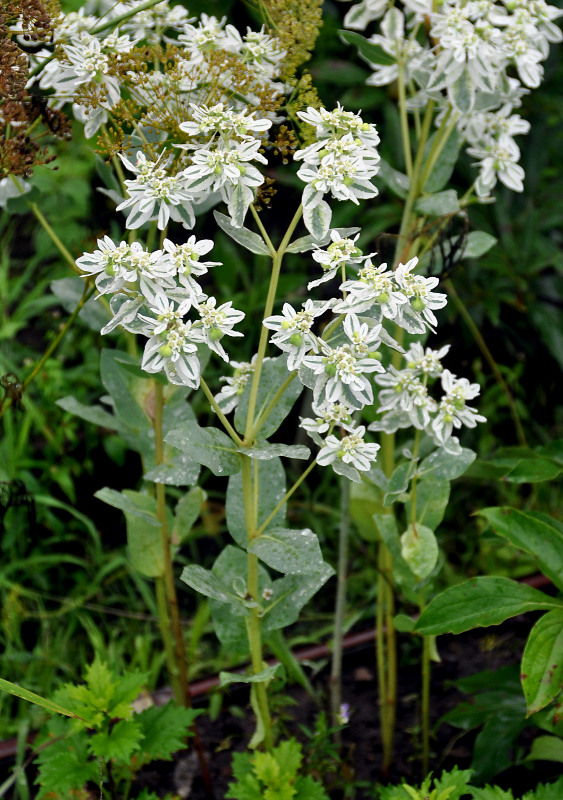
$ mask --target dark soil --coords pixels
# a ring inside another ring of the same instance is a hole
[[[322,779],[333,800],[349,797],[359,800],[373,798],[373,787],[380,782],[398,783],[403,778],[416,785],[421,781],[420,748],[420,679],[416,647],[408,635],[399,638],[401,664],[394,759],[388,781],[384,781],[381,771],[381,750],[377,711],[378,707],[374,645],[364,646],[345,654],[343,689],[343,701],[350,705],[350,722],[342,732],[342,763],[331,757],[323,764],[307,763],[308,771]],[[431,726],[466,697],[451,684],[455,680],[485,670],[497,670],[501,667],[518,664],[532,623],[529,615],[508,622],[490,632],[473,632],[455,637],[442,637],[438,643],[441,661],[432,665]],[[253,732],[253,717],[245,690],[235,690],[225,696],[222,713],[212,723],[206,715],[199,717],[198,724],[210,761],[217,800],[225,800],[230,779],[232,752],[244,750]],[[319,711],[328,709],[328,669],[324,668],[314,682],[321,697],[321,706],[317,705],[300,687],[287,687],[283,692],[288,704],[275,710],[280,736],[296,735],[303,743],[305,758],[314,759],[315,747],[303,731],[303,726],[312,731]],[[162,764],[160,769],[147,770],[141,775],[143,785],[160,794],[174,791],[191,800],[206,800],[193,755],[180,754],[176,765]],[[433,731],[431,767],[436,772],[454,767],[469,768],[476,731],[464,733],[444,722]],[[494,778],[502,787],[515,789],[515,797],[560,772],[556,764],[552,770],[546,761],[534,768],[515,766]],[[537,729],[525,728],[518,743],[527,751]],[[357,782],[358,786],[355,795],[343,793],[342,787]]]

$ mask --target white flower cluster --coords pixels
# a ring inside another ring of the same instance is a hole
[[[350,200],[358,205],[359,200],[375,197],[379,190],[370,182],[379,170],[380,157],[376,149],[380,141],[375,126],[364,122],[358,114],[346,111],[339,105],[331,113],[325,109],[308,108],[306,112],[298,112],[298,116],[305,122],[315,127],[317,141],[308,147],[295,153],[294,159],[304,161],[297,174],[306,185],[303,195],[304,222],[313,236],[320,239],[329,231],[331,218],[331,208],[323,198],[327,194],[338,200]]]
[[[428,348],[424,349],[420,343],[414,343],[404,355],[407,364],[406,368],[400,371],[390,367],[386,374],[377,376],[375,380],[381,386],[385,387],[379,394],[381,418],[369,426],[369,430],[383,431],[391,433],[399,429],[412,426],[427,433],[440,446],[453,453],[459,452],[459,442],[451,433],[464,425],[471,428],[486,419],[466,403],[479,395],[480,387],[464,378],[458,378],[442,366],[441,360],[448,352],[449,344],[437,351]],[[437,401],[428,392],[428,383],[439,378],[444,395]]]
[[[391,63],[372,63],[373,73],[366,83],[379,86],[391,83],[401,75],[402,82],[414,81],[419,92],[410,101],[412,107],[420,108],[432,99],[441,111],[438,121],[448,112],[471,147],[466,151],[476,159],[479,174],[475,190],[480,197],[488,197],[498,180],[514,191],[522,191],[524,172],[518,161],[521,153],[512,136],[528,132],[529,125],[511,112],[520,105],[523,94],[540,85],[543,75],[542,62],[548,57],[550,44],[563,41],[563,33],[553,21],[563,15],[563,10],[540,0],[443,0],[437,3],[432,0],[403,0],[401,10],[398,3],[392,7],[384,0],[363,0],[351,8],[345,19],[346,26],[358,30],[381,18],[380,30],[367,40],[380,48]]]
[[[128,197],[117,206],[117,210],[129,209],[126,224],[127,228],[135,229],[150,221],[156,221],[159,229],[164,230],[171,219],[190,229],[196,224],[194,206],[211,198],[226,202],[234,226],[241,227],[257,188],[263,183],[262,173],[250,162],[268,163],[259,151],[262,146],[261,140],[253,137],[253,133],[265,133],[272,124],[270,120],[254,118],[254,113],[247,114],[226,108],[221,103],[211,108],[192,105],[194,120],[179,124],[180,128],[193,137],[205,135],[205,141],[177,146],[190,152],[191,166],[174,171],[174,156],[163,152],[157,160],[150,159],[140,150],[135,163],[120,154],[122,162],[137,177],[124,181]]]
[[[198,240],[192,235],[187,242],[179,245],[165,238],[162,251],[148,252],[139,242],[115,244],[108,235],[98,241],[98,250],[80,257],[76,263],[85,275],[93,276],[100,295],[112,295],[109,303],[114,318],[102,329],[102,333],[108,333],[120,325],[125,329],[148,337],[141,365],[142,369],[149,373],[164,372],[171,383],[196,388],[200,385],[200,362],[198,356],[198,347],[204,344],[227,362],[229,358],[221,342],[224,336],[239,337],[243,334],[232,329],[245,317],[244,313],[233,308],[231,301],[218,305],[215,297],[209,297],[196,280],[221,263],[199,260],[213,248],[212,240]],[[193,319],[186,319],[191,311]]]
[[[320,448],[317,460],[320,465],[331,464],[335,472],[360,481],[360,472],[368,470],[376,458],[379,445],[364,441],[366,427],[353,422],[354,413],[374,404],[373,377],[376,383],[391,388],[380,393],[379,400],[382,420],[369,430],[392,430],[413,425],[428,432],[439,446],[458,449],[457,441],[451,438],[452,430],[464,424],[471,427],[484,418],[464,403],[478,393],[479,387],[442,370],[440,359],[449,351],[447,346],[435,352],[416,344],[407,352],[408,369],[399,373],[391,367],[385,369],[381,348],[385,345],[404,352],[383,327],[384,318],[391,320],[411,333],[424,333],[438,324],[434,312],[446,305],[446,295],[435,291],[439,279],[416,274],[418,259],[414,258],[392,270],[385,264],[376,267],[371,260],[374,254],[364,255],[357,247],[357,236],[350,238],[333,229],[327,248],[315,246],[312,255],[323,272],[322,278],[309,283],[309,288],[339,276],[341,296],[327,301],[306,300],[299,309],[285,302],[281,313],[266,318],[263,325],[273,332],[270,341],[286,354],[288,371],[298,370],[299,379],[313,391],[313,417],[302,419],[301,425]],[[427,395],[427,380],[441,375],[446,394],[439,404]],[[339,316],[320,333],[313,330],[329,311]]]

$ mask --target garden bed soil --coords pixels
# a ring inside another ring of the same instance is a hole
[[[338,771],[341,783],[359,782],[354,800],[373,798],[373,785],[384,780],[381,773],[381,744],[378,722],[374,643],[358,647],[345,654],[342,700],[350,706],[350,722],[342,731],[343,761]],[[475,631],[455,637],[440,637],[438,644],[441,662],[432,664],[431,726],[459,703],[469,698],[451,685],[454,680],[481,672],[519,663],[532,622],[529,615],[506,622],[492,631]],[[399,674],[399,694],[394,758],[388,781],[397,784],[403,778],[416,785],[421,781],[420,750],[420,677],[415,648],[407,635],[398,638],[402,662]],[[230,780],[232,752],[244,750],[254,730],[253,714],[248,704],[248,690],[235,689],[224,696],[223,710],[213,723],[203,714],[197,721],[210,762],[217,800],[225,800]],[[316,678],[315,687],[321,698],[320,708],[300,687],[287,687],[284,692],[289,704],[276,710],[282,735],[294,735],[304,743],[304,753],[312,751],[302,727],[312,730],[318,711],[328,708],[329,669],[325,667]],[[174,765],[163,763],[145,770],[140,777],[143,785],[158,793],[174,792],[190,800],[206,800],[193,754],[180,753]],[[442,724],[433,733],[431,744],[431,768],[437,772],[454,767],[469,768],[475,732],[463,733],[448,724]],[[540,782],[560,773],[560,767],[542,762],[534,768],[515,766],[495,778],[501,787],[515,789],[517,797]],[[521,735],[527,746],[536,733],[529,727]],[[330,790],[331,800],[339,800],[345,796],[340,788]]]

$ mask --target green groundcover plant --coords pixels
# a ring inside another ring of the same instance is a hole
[[[180,580],[208,601],[213,628],[224,649],[249,659],[248,673],[222,672],[221,684],[247,683],[257,727],[249,746],[267,751],[235,759],[239,796],[291,797],[295,791],[323,798],[323,789],[310,778],[297,776],[301,756],[296,742],[276,747],[268,690],[280,666],[264,664],[264,644],[297,621],[304,607],[334,574],[314,529],[290,527],[286,505],[313,470],[323,468],[338,476],[341,498],[332,703],[335,719],[341,708],[340,676],[350,515],[360,487],[368,492],[378,546],[377,655],[384,775],[391,765],[397,700],[396,624],[412,629],[409,620],[395,621],[396,587],[423,612],[415,630],[425,635],[422,662],[422,756],[424,773],[428,772],[430,660],[436,657],[434,634],[461,629],[447,600],[469,590],[457,587],[433,601],[434,581],[443,564],[436,532],[447,507],[451,483],[476,457],[456,436],[486,420],[477,407],[480,386],[462,375],[448,344],[431,345],[449,296],[462,307],[448,275],[457,261],[486,254],[496,240],[484,231],[468,231],[467,207],[492,203],[497,183],[521,193],[525,176],[515,138],[528,132],[530,124],[517,113],[523,96],[540,85],[550,45],[561,40],[558,9],[543,2],[477,0],[381,2],[366,0],[349,9],[341,36],[371,68],[368,86],[397,85],[401,156],[395,165],[380,157],[387,133],[365,114],[323,106],[304,67],[319,31],[320,3],[258,2],[259,26],[244,31],[216,16],[191,17],[183,6],[155,0],[111,6],[93,4],[67,14],[21,1],[2,10],[4,103],[0,122],[4,137],[0,203],[10,214],[29,208],[75,275],[52,287],[75,307],[45,356],[53,352],[82,311],[105,339],[99,359],[104,396],[89,406],[72,394],[57,400],[62,409],[119,436],[140,455],[144,479],[139,489],[100,488],[95,497],[125,513],[129,561],[141,576],[152,581],[166,663],[177,702],[189,707],[188,669],[176,584],[179,551],[199,517],[206,495],[201,483],[209,476],[222,495],[230,540],[208,568],[200,563],[184,563]],[[43,137],[70,133],[70,114],[97,153],[109,221],[76,259],[44,216],[32,168],[50,161]],[[96,735],[74,734],[89,781],[96,767],[90,756],[111,760],[112,780],[129,780],[126,766],[158,727],[159,715],[180,712],[151,710],[109,726],[110,706]],[[213,259],[216,232],[222,231],[268,285],[260,310],[238,307],[224,289],[230,265]],[[400,201],[401,217],[389,261],[382,262],[360,225],[337,224],[377,198],[383,186]],[[532,607],[549,610],[530,638],[560,655],[563,603],[521,588],[510,614]],[[547,657],[523,681],[531,713],[555,699],[561,687],[559,666],[546,688]],[[509,614],[484,610],[504,597],[502,578],[474,580],[477,624],[495,624]],[[525,447],[525,432],[508,386],[497,368],[495,375],[509,403],[518,440]],[[11,414],[43,360],[27,381],[7,392],[0,412]],[[114,685],[110,673],[97,661],[87,675],[91,701],[95,680]],[[552,524],[544,568],[554,555],[563,563],[559,528]],[[283,290],[293,262],[307,265],[289,296]],[[43,777],[56,768],[55,745],[39,758]],[[209,777],[198,731],[193,739],[210,793]],[[286,463],[306,462],[296,480],[288,482]],[[376,20],[379,31],[367,39],[355,31]],[[447,622],[429,623],[440,603]],[[453,173],[468,154],[471,172]],[[60,722],[51,733],[60,736],[68,723]],[[561,470],[556,458],[547,458],[556,474]]]

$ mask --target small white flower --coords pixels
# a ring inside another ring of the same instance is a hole
[[[407,302],[407,297],[398,284],[393,271],[388,269],[385,263],[376,268],[369,258],[359,271],[357,279],[344,282],[340,287],[341,291],[348,293],[346,299],[338,302],[334,309],[336,313],[347,313],[351,311],[358,313],[364,312],[375,308],[379,309],[379,317],[383,316],[392,320],[396,319],[399,314],[401,305]]]
[[[237,407],[239,401],[250,378],[254,372],[257,355],[256,353],[250,362],[241,362],[231,361],[230,364],[234,369],[233,377],[221,377],[220,380],[226,384],[214,398],[224,413],[229,413]],[[264,361],[270,360],[265,357]]]
[[[226,335],[232,337],[242,337],[243,333],[232,330],[233,326],[241,321],[245,316],[244,312],[232,308],[232,302],[228,301],[217,307],[217,302],[215,298],[211,297],[204,302],[195,304],[203,325],[203,336],[207,346],[227,362],[229,358],[221,343],[221,339]]]
[[[363,440],[366,430],[365,426],[359,426],[341,439],[331,434],[326,438],[324,446],[320,451],[317,457],[317,463],[322,466],[331,464],[336,472],[342,474],[347,474],[352,477],[347,471],[340,468],[342,464],[349,465],[360,471],[368,471],[376,460],[380,445],[373,443],[367,443]]]
[[[410,370],[398,371],[391,366],[386,374],[374,378],[379,385],[389,387],[379,393],[380,411],[384,413],[398,411],[405,412],[408,416],[412,425],[421,430],[427,427],[431,420],[431,414],[435,413],[437,405],[433,398],[429,395],[426,385]]]
[[[414,374],[423,374],[432,377],[437,377],[442,374],[443,370],[441,360],[449,351],[451,345],[446,345],[438,350],[434,350],[430,348],[425,348],[418,342],[414,342],[404,356],[407,362],[408,369],[413,371]]]
[[[437,326],[437,320],[433,311],[444,307],[447,303],[447,295],[431,291],[439,284],[439,279],[435,277],[427,277],[413,274],[413,270],[418,266],[418,258],[414,257],[405,264],[399,264],[395,272],[395,278],[398,285],[409,301],[409,306],[416,315],[421,315],[429,326]],[[405,306],[401,306],[400,313],[404,319],[405,313]]]
[[[274,315],[265,319],[263,323],[265,327],[276,332],[269,340],[284,352],[288,353],[287,367],[291,372],[299,367],[307,353],[311,350],[318,352],[318,338],[310,331],[315,319],[324,313],[331,303],[316,303],[308,298],[300,311],[296,311],[289,303],[284,303],[281,315]]]
[[[158,228],[163,231],[170,219],[182,223],[184,227],[191,228],[196,223],[193,211],[194,194],[188,188],[185,175],[181,172],[174,175],[167,173],[163,155],[155,162],[150,161],[142,151],[138,156],[135,164],[120,153],[120,157],[126,167],[137,175],[135,179],[125,181],[129,197],[117,206],[116,210],[130,209],[126,222],[126,228],[135,229],[152,220],[157,220]]]
[[[205,134],[207,138],[211,134],[215,135],[220,134],[224,139],[255,138],[256,134],[263,134],[271,127],[272,121],[265,119],[255,119],[255,112],[247,113],[226,107],[221,102],[212,107],[204,106],[198,106],[194,103],[190,103],[192,111],[192,120],[180,124],[180,129],[192,136],[197,136]],[[191,145],[176,145],[181,148],[189,148]]]
[[[206,239],[198,241],[192,234],[186,243],[179,245],[175,244],[168,239],[164,240],[163,247],[166,252],[181,285],[186,289],[195,300],[203,294],[203,290],[193,276],[200,277],[206,274],[210,268],[220,265],[222,262],[200,261],[200,257],[209,252],[213,247],[213,241]]]
[[[443,370],[441,380],[442,387],[445,393],[440,402],[437,415],[432,423],[432,431],[439,443],[444,443],[451,435],[454,428],[460,428],[464,425],[471,428],[475,427],[478,422],[483,422],[487,419],[479,414],[476,409],[466,405],[467,401],[476,397],[480,392],[480,386],[476,383],[471,384],[466,378],[458,378],[448,370]]]

